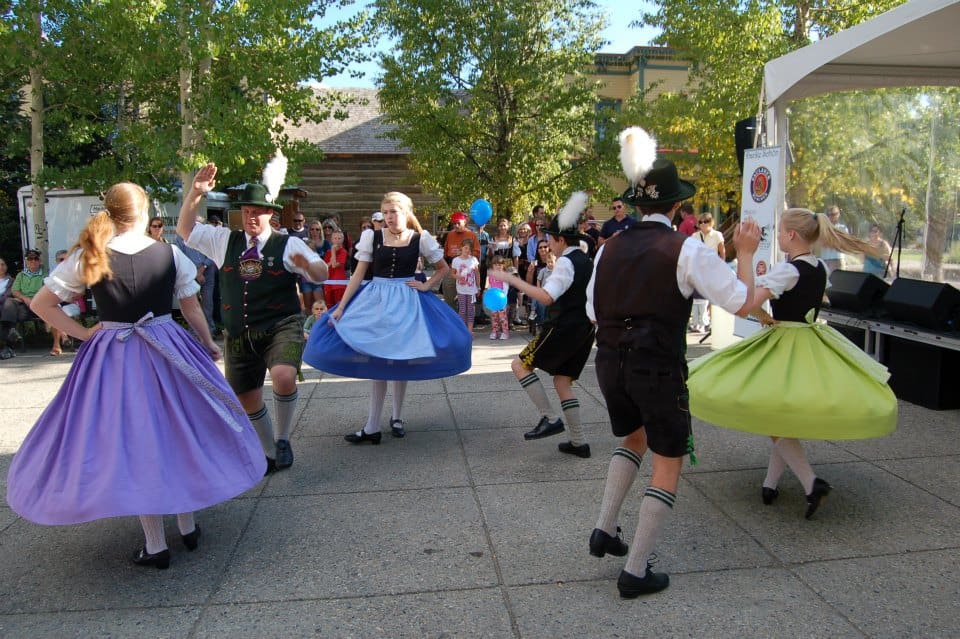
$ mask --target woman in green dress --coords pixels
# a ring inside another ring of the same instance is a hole
[[[889,372],[828,325],[816,322],[828,278],[824,264],[811,254],[816,243],[850,253],[874,253],[870,245],[833,227],[826,216],[801,208],[787,209],[781,218],[777,235],[779,247],[788,257],[757,278],[754,311],[766,316],[760,320],[768,325],[747,339],[691,363],[689,385],[691,413],[700,419],[734,429],[770,436],[773,442],[767,472],[761,492],[763,503],[770,505],[779,496],[778,481],[788,466],[802,483],[806,497],[805,517],[810,519],[832,487],[816,475],[804,453],[800,439],[863,439],[888,435],[897,427],[897,400],[886,382]],[[759,309],[768,299],[771,303],[772,319]]]

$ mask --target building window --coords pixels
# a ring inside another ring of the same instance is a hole
[[[620,114],[622,107],[622,100],[605,98],[598,101],[595,106],[595,120],[596,142],[599,143],[606,139],[616,115]]]

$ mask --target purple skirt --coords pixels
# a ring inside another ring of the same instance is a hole
[[[132,325],[108,324],[81,347],[61,388],[27,436],[10,465],[6,498],[11,508],[27,520],[46,525],[76,524],[109,517],[190,512],[220,503],[246,491],[262,479],[266,461],[254,429],[222,375],[203,347],[168,316]]]

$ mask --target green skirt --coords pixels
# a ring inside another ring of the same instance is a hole
[[[766,328],[727,348],[713,352],[692,362],[688,381],[691,413],[701,420],[733,429],[757,434],[805,439],[844,440],[876,438],[888,435],[896,429],[898,402],[887,382],[890,372],[831,327],[821,323],[782,322]]]

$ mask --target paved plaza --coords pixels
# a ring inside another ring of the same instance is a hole
[[[543,637],[960,637],[960,410],[937,412],[901,402],[899,431],[884,440],[809,443],[806,450],[818,473],[835,487],[812,521],[805,520],[801,485],[787,472],[776,505],[763,506],[759,497],[770,443],[764,439],[695,422],[698,466],[685,467],[673,516],[657,549],[660,569],[672,575],[670,589],[638,600],[620,600],[615,582],[624,558],[589,556],[586,542],[596,521],[609,459],[615,446],[591,361],[577,389],[593,457],[584,459],[561,455],[555,448],[564,435],[526,443],[521,434],[536,422],[528,399],[508,368],[527,338],[523,333],[493,343],[477,331],[472,370],[458,377],[410,384],[405,407],[407,438],[384,437],[381,446],[351,446],[342,435],[363,426],[369,382],[327,377],[306,368],[293,444],[296,463],[236,499],[197,514],[203,533],[199,552],[185,552],[172,517],[165,522],[173,560],[168,571],[139,568],[128,560],[144,539],[135,517],[68,527],[44,527],[22,520],[0,501],[0,637],[251,637]],[[5,495],[7,469],[24,436],[58,389],[74,355],[54,358],[38,347],[0,364],[0,480]],[[631,542],[650,465],[647,458],[620,518],[626,540]]]

